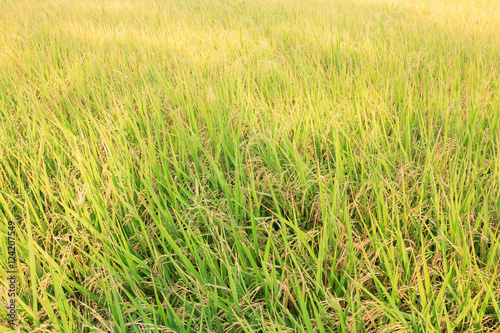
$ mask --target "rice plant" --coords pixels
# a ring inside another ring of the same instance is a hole
[[[15,228],[17,256],[15,324],[9,321],[8,311],[1,312],[0,332],[500,332],[500,4],[495,0],[308,0],[0,0],[0,254],[1,302],[4,309],[11,300],[8,291],[9,228]]]

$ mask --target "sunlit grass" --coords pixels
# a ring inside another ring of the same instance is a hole
[[[58,1],[0,0],[0,210],[3,234],[7,234],[7,220],[18,224],[19,288],[17,297],[20,330],[31,332],[497,332],[500,328],[500,130],[500,5],[495,1],[435,0],[419,1],[221,1],[187,0],[165,1]],[[7,258],[6,236],[0,239],[2,258]],[[3,331],[10,331],[6,315],[2,314]],[[7,272],[2,264],[0,275],[5,282]]]

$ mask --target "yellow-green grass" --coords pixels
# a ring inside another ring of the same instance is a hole
[[[500,109],[500,2],[492,1],[431,0],[427,1],[153,0],[0,0],[0,193],[2,284],[6,284],[8,220],[17,223],[19,332],[499,332],[500,328]],[[12,330],[2,312],[1,332]],[[5,287],[1,292],[2,305],[9,300]]]

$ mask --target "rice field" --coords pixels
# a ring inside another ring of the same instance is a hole
[[[500,332],[500,3],[494,0],[233,0],[0,0],[0,299],[0,332]],[[16,271],[9,268],[10,237],[15,233]],[[8,292],[10,275],[16,274],[15,297]],[[7,304],[16,303],[15,322],[10,321]]]

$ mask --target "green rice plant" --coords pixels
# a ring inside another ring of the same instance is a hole
[[[498,332],[500,328],[500,129],[500,5],[494,0],[340,1],[248,0],[102,1],[92,0],[0,1],[0,166],[0,250],[3,258],[0,276],[8,285],[9,221],[15,222],[17,257],[17,321],[13,327],[4,311],[0,316],[1,332]],[[0,294],[4,305],[11,301],[5,287]]]

